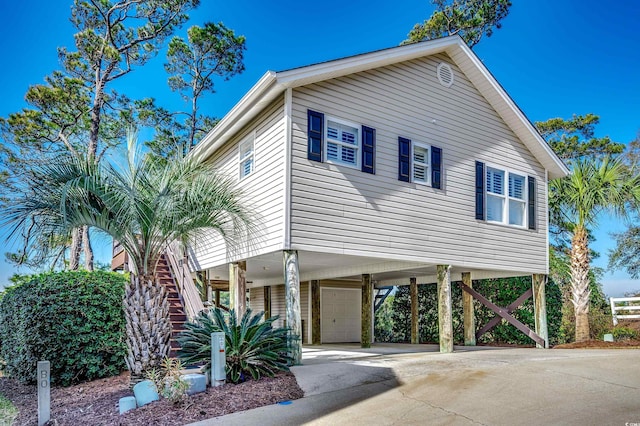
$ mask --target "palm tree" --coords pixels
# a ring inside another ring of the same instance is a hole
[[[571,282],[571,296],[575,314],[575,340],[579,342],[590,339],[590,332],[588,319],[590,291],[589,286],[590,259],[589,240],[589,227],[596,226],[601,213],[611,213],[620,218],[625,218],[628,206],[632,203],[636,205],[640,202],[640,177],[628,169],[621,160],[606,157],[602,160],[586,159],[576,160],[572,165],[572,174],[564,178],[553,180],[550,184],[550,205],[553,217],[560,219],[571,234],[570,268]]]
[[[147,370],[158,366],[169,351],[170,328],[167,295],[164,289],[156,280],[155,273],[157,263],[168,244],[174,241],[192,241],[204,232],[218,232],[230,246],[239,241],[247,241],[253,231],[252,216],[241,200],[241,194],[228,179],[222,177],[205,165],[183,158],[160,162],[147,155],[143,156],[135,146],[135,137],[129,137],[126,164],[118,166],[105,160],[98,164],[69,156],[43,166],[35,173],[29,194],[3,214],[5,221],[11,223],[15,230],[29,222],[29,217],[38,216],[38,231],[45,233],[87,225],[103,231],[119,242],[127,253],[132,267],[124,304],[127,319],[128,367],[133,377],[139,377]]]

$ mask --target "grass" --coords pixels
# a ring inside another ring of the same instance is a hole
[[[0,395],[0,426],[11,426],[17,416],[18,412],[14,405],[7,399],[4,396]]]

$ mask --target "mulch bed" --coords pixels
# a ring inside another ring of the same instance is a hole
[[[128,425],[182,425],[235,412],[300,398],[304,395],[291,373],[281,373],[272,378],[265,378],[255,381],[251,380],[237,385],[231,384],[213,388],[208,388],[206,392],[191,396],[177,406],[166,400],[158,401],[121,415],[118,411],[118,402],[121,397],[134,395],[129,388],[129,373],[124,373],[119,376],[97,380],[65,388],[51,388],[51,420],[48,425],[70,426],[85,425],[97,426]],[[15,425],[37,425],[37,389],[35,385],[29,386],[22,385],[13,379],[0,377],[0,393],[12,401],[19,411]]]

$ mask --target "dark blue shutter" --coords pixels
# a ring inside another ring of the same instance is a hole
[[[375,174],[375,151],[376,133],[375,129],[366,126],[362,126],[362,163],[361,170],[366,173]]]
[[[485,220],[484,206],[485,202],[484,179],[484,174],[485,166],[483,162],[476,161],[475,165],[476,175],[475,193],[476,201],[476,219],[481,220]]]
[[[536,229],[536,207],[535,203],[536,197],[536,183],[534,177],[528,176],[528,228],[534,230]]]
[[[441,189],[442,163],[442,149],[437,147],[432,146],[431,149],[431,186],[437,189]]]
[[[314,161],[322,162],[322,154],[323,148],[322,144],[324,120],[324,114],[310,110],[308,110],[308,159]]]
[[[410,182],[410,162],[411,140],[401,137],[398,138],[399,148],[399,164],[399,172],[398,179],[401,181]]]

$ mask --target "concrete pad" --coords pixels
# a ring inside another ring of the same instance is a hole
[[[313,424],[324,425],[347,424],[445,424],[464,425],[473,423],[491,425],[534,424],[578,424],[582,425],[640,423],[640,350],[553,350],[531,349],[459,348],[452,354],[442,354],[423,348],[408,348],[421,345],[403,345],[399,348],[377,346],[371,349],[328,346],[326,352],[314,347],[307,359],[307,350],[303,351],[303,366],[294,367],[293,371],[306,396],[288,405],[272,405],[196,423],[201,426],[222,424],[241,425],[250,424],[273,425]]]

